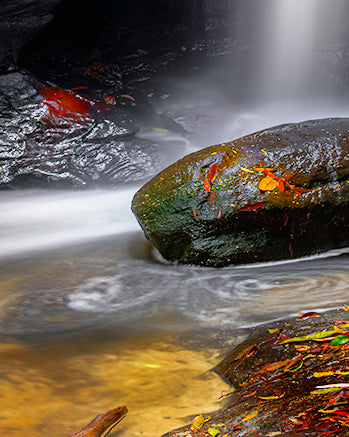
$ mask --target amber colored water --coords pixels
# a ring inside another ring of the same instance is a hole
[[[213,373],[208,371],[215,362],[217,351],[212,350],[198,351],[188,350],[163,337],[159,336],[155,338],[132,339],[126,342],[106,342],[101,344],[92,340],[91,342],[67,341],[44,346],[32,347],[1,343],[0,348],[0,375],[1,381],[0,412],[0,422],[1,434],[10,437],[29,436],[33,437],[50,436],[64,436],[76,431],[89,422],[94,416],[111,408],[127,404],[129,411],[127,416],[118,426],[117,431],[111,435],[149,436],[162,434],[174,427],[188,423],[189,417],[199,411],[211,411],[218,408],[217,399],[221,391],[226,390],[225,384]]]

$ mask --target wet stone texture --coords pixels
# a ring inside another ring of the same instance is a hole
[[[235,391],[227,396],[225,408],[212,414],[203,414],[196,417],[190,425],[166,434],[165,437],[254,436],[315,436],[324,435],[347,436],[349,423],[349,385],[348,381],[349,369],[348,365],[349,353],[349,326],[348,307],[343,310],[336,310],[321,314],[313,312],[303,314],[296,320],[283,321],[268,327],[255,328],[247,339],[232,350],[223,361],[218,364],[215,369],[226,381],[234,387]]]
[[[204,19],[201,5],[193,6],[174,4],[168,10],[160,8],[158,17],[138,3],[133,7],[121,2],[116,9],[106,1],[96,8],[95,3],[77,2],[75,6],[67,2],[43,1],[31,9],[24,0],[16,3],[8,0],[0,9],[7,21],[0,24],[0,35],[6,34],[7,41],[0,40],[0,48],[4,53],[0,58],[0,188],[47,187],[71,187],[76,188],[114,185],[119,183],[145,181],[183,154],[189,132],[168,109],[174,105],[176,92],[173,77],[188,77],[212,56],[225,56],[232,48],[232,40],[224,38],[228,22],[209,3],[205,7],[211,11]],[[14,26],[17,14],[17,31],[9,34],[8,27]],[[198,31],[201,19],[207,22],[202,30]],[[24,24],[32,19],[31,26]],[[165,43],[158,45],[161,38]]]
[[[0,76],[0,103],[2,111],[0,117],[0,185],[15,187],[45,186],[49,185],[81,187],[94,185],[111,185],[116,183],[141,180],[155,173],[159,168],[159,144],[155,141],[143,139],[135,136],[139,128],[133,118],[124,111],[103,101],[83,96],[72,91],[53,87],[42,88],[40,81],[27,74],[17,71]]]
[[[235,263],[266,261],[305,256],[336,248],[346,247],[349,243],[348,221],[349,209],[349,123],[348,119],[324,119],[284,125],[258,132],[231,142],[207,148],[185,157],[160,173],[138,191],[133,200],[133,210],[147,237],[167,260],[217,267]]]

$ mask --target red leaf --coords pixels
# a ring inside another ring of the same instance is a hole
[[[194,217],[195,221],[197,218],[197,213],[196,209],[193,210]]]
[[[213,201],[215,197],[215,192],[213,192],[212,196],[211,194],[210,202],[214,202]]]
[[[218,166],[215,162],[210,168],[207,174],[207,176],[206,178],[208,182],[213,182],[218,171]]]
[[[271,177],[277,181],[282,182],[284,182],[284,179],[282,178],[280,178],[276,176],[267,169],[264,167],[263,166],[263,170],[265,173],[266,174]]]
[[[42,88],[37,92],[44,97],[43,104],[48,108],[48,115],[43,117],[43,121],[47,122],[54,125],[55,124],[63,121],[67,122],[84,123],[88,121],[91,117],[89,111],[96,103],[80,96],[71,91],[60,88],[46,86]]]
[[[204,193],[209,193],[211,187],[210,183],[206,180],[202,180],[203,184],[204,184],[204,188],[203,193],[206,194]]]
[[[244,206],[243,207],[238,209],[238,211],[247,212],[255,211],[263,206],[267,203],[266,201],[262,201],[254,204],[248,204]]]

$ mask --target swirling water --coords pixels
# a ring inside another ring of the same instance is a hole
[[[188,415],[218,408],[217,399],[220,391],[228,389],[209,370],[218,360],[219,355],[239,339],[247,327],[306,311],[327,309],[348,304],[349,278],[349,250],[335,251],[310,258],[283,262],[245,265],[214,269],[166,263],[146,240],[130,210],[130,202],[139,185],[124,185],[117,188],[80,191],[33,190],[1,191],[0,196],[2,208],[0,212],[0,353],[1,357],[0,376],[7,381],[1,408],[5,411],[3,428],[9,436],[31,435],[39,436],[46,432],[53,436],[65,435],[76,430],[101,411],[126,403],[131,410],[126,421],[115,435],[151,435],[155,427],[157,436],[188,421]],[[224,120],[221,131],[233,137],[290,119],[314,118],[321,116],[319,108],[283,113],[275,105],[253,113],[248,110],[234,117],[231,123]],[[338,107],[332,110],[335,115],[343,115],[345,108]],[[186,151],[194,150],[198,147],[190,142]],[[224,329],[225,335],[216,335]]]

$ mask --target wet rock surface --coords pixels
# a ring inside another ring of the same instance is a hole
[[[302,314],[299,318],[276,323],[271,326],[254,328],[247,339],[235,347],[215,369],[235,390],[226,397],[225,407],[216,413],[199,415],[187,426],[166,434],[166,437],[213,436],[269,436],[294,435],[308,436],[331,435],[348,436],[349,398],[348,367],[348,330],[349,325],[348,312],[344,310],[335,310],[320,314],[315,312]]]
[[[177,75],[187,78],[210,57],[219,55],[216,49],[220,46],[220,55],[224,56],[232,47],[232,39],[219,39],[228,29],[221,13],[213,13],[212,5],[206,5],[211,11],[205,28],[198,32],[202,18],[202,6],[172,5],[164,10],[159,3],[158,16],[153,17],[159,24],[157,30],[148,19],[154,8],[133,8],[121,2],[117,10],[107,0],[97,9],[93,3],[78,2],[74,5],[63,1],[57,7],[56,2],[40,2],[26,14],[33,19],[33,27],[27,29],[28,42],[13,35],[6,44],[0,44],[5,51],[16,45],[15,55],[9,64],[0,58],[1,69],[0,84],[0,185],[1,189],[31,187],[73,187],[104,186],[147,180],[183,153],[190,132],[186,129],[190,125],[179,123],[169,109],[176,105],[175,95],[178,91],[172,80]],[[15,17],[24,13],[24,5],[16,7],[9,1],[9,12]],[[158,41],[165,33],[167,42],[159,46]],[[39,10],[43,21],[34,23]],[[140,42],[139,34],[145,35]]]
[[[348,147],[349,119],[324,119],[280,126],[262,131],[225,144],[210,147],[185,157],[163,171],[146,184],[133,198],[133,210],[147,236],[166,260],[210,266],[222,266],[227,264],[273,260],[304,256],[335,248],[347,247],[348,242],[349,185],[347,181],[349,172]]]

